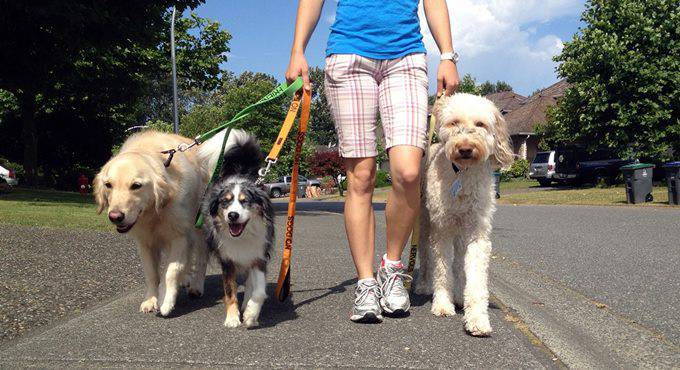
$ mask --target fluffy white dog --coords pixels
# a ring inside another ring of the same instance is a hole
[[[421,214],[419,249],[420,253],[420,270],[415,292],[422,294],[433,291],[432,313],[437,316],[455,316],[454,303],[464,308],[465,329],[474,336],[488,336],[492,330],[488,315],[488,300],[487,273],[491,252],[490,234],[492,229],[492,218],[495,211],[495,193],[492,170],[510,165],[514,159],[505,122],[499,111],[492,102],[482,97],[468,94],[458,94],[438,100],[434,110],[437,120],[438,143],[431,145],[425,176]]]

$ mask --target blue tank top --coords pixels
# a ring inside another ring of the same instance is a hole
[[[335,21],[332,25],[326,51],[327,56],[334,54],[355,54],[374,59],[395,59],[413,53],[426,52],[422,39],[418,14],[418,6],[419,0],[339,0]]]

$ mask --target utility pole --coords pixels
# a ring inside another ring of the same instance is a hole
[[[171,39],[171,54],[172,74],[173,96],[173,130],[175,134],[179,134],[178,104],[177,82],[176,73],[176,68],[175,45],[175,20],[176,10],[175,6],[173,6],[170,37]]]

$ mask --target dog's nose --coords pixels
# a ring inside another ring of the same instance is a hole
[[[229,212],[227,216],[228,216],[229,221],[233,222],[237,221],[240,216],[239,213],[235,212]]]
[[[473,149],[468,147],[463,147],[458,149],[459,155],[460,153],[461,158],[466,159],[468,159],[472,157],[472,155]]]
[[[125,215],[123,212],[117,211],[110,211],[108,215],[109,218],[111,222],[115,223],[119,223],[123,221],[125,217]]]

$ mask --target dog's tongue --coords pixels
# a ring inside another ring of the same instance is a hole
[[[241,223],[230,223],[229,226],[230,233],[231,235],[236,237],[240,236],[243,231],[245,227],[245,224]]]

